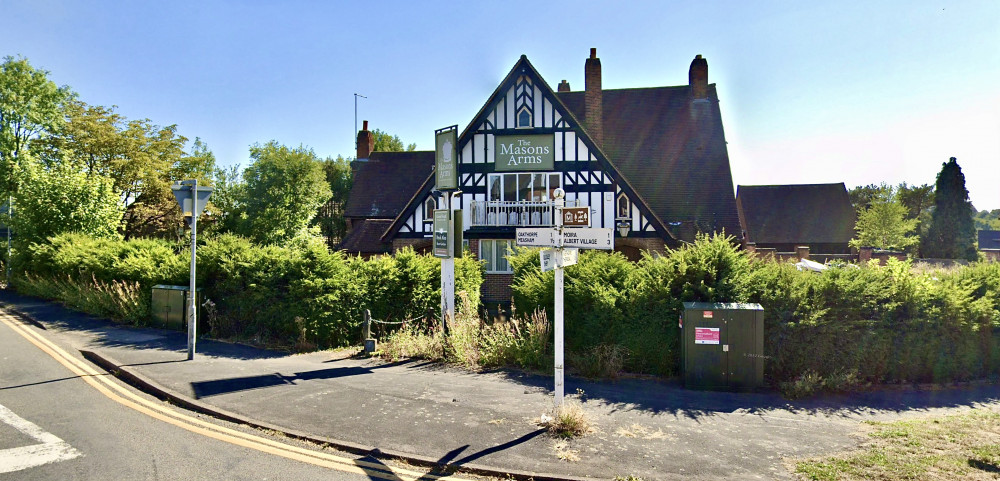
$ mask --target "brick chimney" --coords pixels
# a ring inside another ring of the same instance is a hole
[[[558,86],[557,89],[558,92],[569,92],[571,91],[570,84],[564,78]]]
[[[590,56],[585,63],[585,117],[584,121],[588,132],[599,147],[603,145],[603,106],[602,108],[603,98],[601,80],[601,65],[600,60],[596,55],[596,48],[590,48]]]
[[[696,100],[707,99],[708,95],[708,70],[707,61],[700,54],[695,57],[690,66],[689,73],[689,83],[691,90],[692,98]]]
[[[358,132],[357,141],[357,146],[356,159],[359,160],[368,159],[374,147],[374,136],[368,129],[368,121],[364,119],[362,130]]]

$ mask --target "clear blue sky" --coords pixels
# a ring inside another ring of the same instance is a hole
[[[114,105],[128,118],[148,118],[159,125],[178,124],[180,134],[205,141],[223,165],[248,164],[248,145],[273,139],[286,144],[311,146],[320,156],[354,155],[354,92],[368,96],[358,102],[358,119],[431,150],[434,129],[458,123],[463,129],[521,54],[525,53],[551,86],[566,78],[575,90],[583,89],[583,65],[591,47],[599,49],[605,89],[686,84],[689,62],[698,53],[709,59],[709,82],[717,83],[735,184],[847,182],[848,187],[877,182],[931,184],[944,161],[955,155],[963,169],[972,201],[978,209],[1000,208],[1000,1],[952,1],[772,2],[394,2],[262,1],[136,2],[1,0],[0,55],[23,55],[58,83],[69,85],[89,104]]]

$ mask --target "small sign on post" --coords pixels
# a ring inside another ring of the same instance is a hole
[[[448,258],[452,256],[452,244],[451,240],[452,234],[452,227],[448,209],[439,209],[434,210],[433,225],[433,252],[435,257],[444,258]]]
[[[554,249],[542,249],[540,252],[541,269],[543,272],[550,271],[557,267],[565,267],[576,264],[578,260],[579,249],[571,248],[558,248]]]
[[[552,247],[556,246],[557,232],[556,228],[518,228],[516,231],[516,245],[520,247]]]
[[[580,227],[590,227],[590,207],[565,207],[563,210],[563,226]]]
[[[562,243],[564,247],[572,247],[584,249],[590,249],[613,250],[613,229],[609,228],[572,228],[563,230]]]

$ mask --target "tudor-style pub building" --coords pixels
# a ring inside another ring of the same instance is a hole
[[[741,231],[715,84],[708,84],[707,61],[699,55],[690,64],[688,84],[682,86],[604,90],[601,85],[601,64],[594,48],[585,62],[585,90],[573,91],[564,79],[554,91],[523,55],[457,138],[459,191],[449,208],[463,210],[465,239],[471,252],[485,261],[486,271],[483,299],[492,302],[510,300],[511,269],[504,255],[513,246],[516,227],[554,225],[553,190],[565,189],[567,206],[586,206],[591,208],[591,227],[615,228],[615,250],[636,261],[644,250],[658,252],[693,240],[698,232],[724,232],[739,237]],[[364,235],[350,231],[343,242],[349,252],[365,254],[395,250],[408,245],[420,250],[430,249],[433,209],[445,208],[446,197],[434,190],[433,154],[406,156],[421,165],[407,165],[407,172],[428,172],[423,179],[406,179],[406,192],[392,192],[393,204],[406,206],[394,209],[392,222],[383,215],[387,210],[371,204],[352,210],[352,200],[372,198],[371,190],[385,191],[384,186],[402,184],[377,180],[381,175],[391,175],[384,162],[371,162],[380,155],[372,152],[367,129],[360,132],[355,185],[346,211],[379,212],[383,214],[374,225],[387,226],[376,243],[369,228]],[[367,220],[358,217],[351,222],[363,226]]]

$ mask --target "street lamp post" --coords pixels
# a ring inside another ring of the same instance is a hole
[[[209,197],[213,191],[212,187],[198,186],[197,179],[175,182],[171,187],[184,215],[191,215],[191,256],[188,301],[188,360],[193,360],[196,352],[196,334],[197,330],[196,315],[197,311],[196,302],[196,253],[197,219],[207,203]]]

